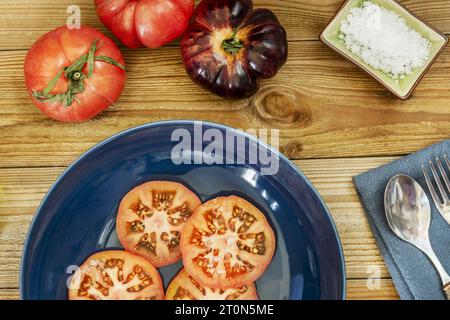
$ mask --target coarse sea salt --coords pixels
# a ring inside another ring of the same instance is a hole
[[[422,66],[426,63],[430,53],[431,42],[409,26],[404,19],[394,12],[380,6],[370,1],[364,1],[360,7],[353,8],[346,19],[341,24],[339,38],[349,50],[359,57],[366,63],[372,67],[383,72],[396,80],[403,79],[417,68]]]

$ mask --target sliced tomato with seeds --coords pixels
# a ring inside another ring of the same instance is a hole
[[[180,183],[165,181],[152,181],[139,186],[128,193],[121,201],[116,221],[116,229],[119,240],[126,250],[132,253],[140,255],[157,267],[160,267],[174,263],[181,259],[180,241],[181,233],[187,221],[195,210],[201,203],[200,199],[190,190]]]
[[[116,251],[104,251],[90,256],[71,278],[68,295],[70,300],[160,300],[164,299],[164,290],[161,278],[155,267],[148,261],[140,257],[124,251],[114,250]]]
[[[255,284],[251,283],[238,288],[222,289],[215,289],[206,287],[202,285],[185,271],[185,269],[181,269],[177,275],[171,280],[166,292],[166,300],[258,300],[258,297]]]
[[[247,201],[235,196],[217,198],[207,202],[198,208],[187,223],[181,237],[181,247],[184,266],[187,272],[201,284],[211,288],[238,288],[253,282],[261,276],[271,261],[275,250],[275,235],[269,223],[263,213]]]

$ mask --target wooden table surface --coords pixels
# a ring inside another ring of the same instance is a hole
[[[394,299],[398,297],[369,227],[352,182],[353,176],[439,141],[450,138],[450,47],[443,52],[409,101],[402,102],[394,98],[370,78],[319,42],[318,35],[344,0],[255,0],[255,7],[266,7],[276,12],[287,31],[290,44],[289,62],[275,78],[264,82],[260,93],[252,99],[228,102],[199,89],[186,75],[180,59],[179,48],[174,44],[155,50],[145,49],[131,50],[121,47],[127,63],[128,81],[120,100],[97,118],[83,124],[63,124],[48,119],[30,103],[24,84],[22,65],[28,49],[39,36],[66,22],[68,5],[77,4],[82,8],[82,24],[98,28],[109,35],[96,16],[92,0],[0,0],[0,261],[0,299],[18,299],[19,267],[25,236],[34,213],[44,195],[56,178],[75,158],[100,141],[122,130],[149,122],[171,119],[191,119],[212,121],[239,128],[280,128],[280,149],[301,168],[318,189],[331,211],[337,225],[345,252],[347,273],[347,299]],[[450,35],[450,0],[402,0],[403,4],[444,32]],[[375,268],[380,270],[381,287],[368,289],[367,278]]]

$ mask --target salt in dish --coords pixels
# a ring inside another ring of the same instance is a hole
[[[320,37],[325,44],[357,65],[386,87],[389,91],[402,100],[407,100],[432,64],[445,47],[448,41],[446,36],[416,16],[394,0],[347,0],[324,30]]]

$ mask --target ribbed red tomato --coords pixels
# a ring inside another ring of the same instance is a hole
[[[87,120],[95,116],[118,99],[124,87],[125,81],[124,61],[120,51],[111,39],[105,36],[95,29],[86,27],[71,30],[64,26],[56,29],[42,36],[30,49],[25,60],[24,69],[26,86],[35,105],[50,118],[66,122],[78,122]]]
[[[160,47],[174,40],[184,33],[188,26],[194,10],[194,0],[95,0],[98,15],[100,19],[124,45],[131,48],[135,48],[145,46],[151,48],[155,48]]]

